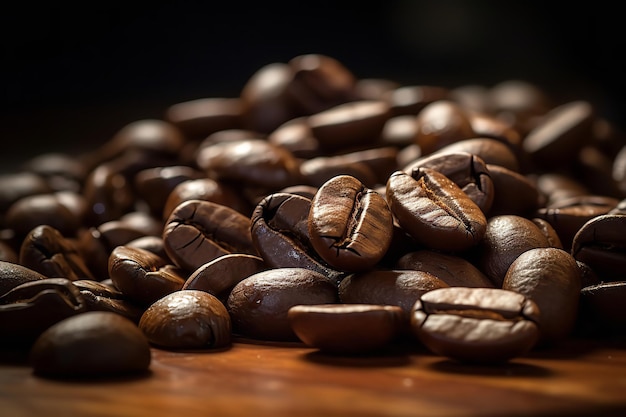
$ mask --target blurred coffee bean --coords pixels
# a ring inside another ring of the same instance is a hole
[[[240,128],[242,125],[241,117],[242,111],[242,104],[240,98],[212,97],[207,97],[177,103],[170,105],[165,111],[164,119],[178,128],[188,140],[201,140],[213,133],[223,130]]]
[[[96,378],[141,373],[148,370],[151,360],[150,346],[145,336],[133,322],[117,314],[109,312],[86,312],[58,322],[41,334],[32,347],[29,358],[34,371],[38,375],[49,377],[81,377]]]
[[[427,105],[416,115],[417,130],[415,141],[420,147],[423,155],[428,155],[450,144],[475,137],[468,114],[458,104],[450,100],[438,100]]]

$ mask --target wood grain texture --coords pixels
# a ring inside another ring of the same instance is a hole
[[[154,349],[149,374],[134,377],[93,381],[44,379],[34,375],[26,363],[16,364],[5,357],[0,367],[0,417],[66,416],[70,417],[253,416],[291,417],[406,416],[626,416],[626,341],[599,342],[586,340],[570,340],[557,349],[538,351],[500,366],[463,365],[428,353],[418,347],[401,345],[377,356],[345,357],[325,355],[300,345],[273,345],[238,342],[224,351],[177,352]]]

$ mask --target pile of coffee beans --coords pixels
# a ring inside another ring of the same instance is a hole
[[[401,85],[390,79],[360,78],[334,57],[308,53],[255,70],[237,97],[209,97],[171,104],[158,119],[140,119],[122,127],[105,143],[87,154],[45,153],[26,161],[20,171],[0,175],[0,345],[29,353],[35,373],[59,376],[146,371],[150,363],[150,349],[226,349],[236,340],[302,344],[333,354],[370,354],[404,342],[459,361],[503,362],[538,349],[549,349],[571,337],[603,338],[626,335],[626,137],[587,100],[559,101],[529,81],[509,80],[490,86]],[[85,366],[76,368],[76,354]]]

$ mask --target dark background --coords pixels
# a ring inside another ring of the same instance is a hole
[[[566,99],[590,99],[607,118],[623,128],[624,100],[624,24],[617,2],[588,2],[578,7],[566,1],[561,5],[530,1],[392,0],[381,2],[225,2],[197,1],[175,2],[116,2],[39,6],[26,3],[4,7],[0,15],[0,39],[2,50],[0,127],[2,171],[13,170],[23,159],[48,151],[79,152],[96,148],[125,124],[141,118],[160,118],[169,104],[202,97],[237,96],[246,81],[259,67],[272,62],[284,62],[303,53],[323,53],[338,59],[359,78],[384,77],[406,84],[437,84],[451,87],[467,84],[491,85],[509,78],[527,79]]]

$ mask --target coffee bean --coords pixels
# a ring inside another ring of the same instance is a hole
[[[187,289],[174,292],[167,295],[151,304],[142,315],[138,325],[151,343],[157,346],[168,349],[186,349],[221,348],[231,345],[231,322],[229,314],[223,303],[214,296],[204,291]]]
[[[359,354],[375,352],[382,349],[391,344],[395,337],[399,335],[406,323],[404,311],[398,306],[363,304],[322,304],[320,305],[298,305],[291,307],[288,311],[288,317],[290,325],[299,339],[309,346],[334,354]]]
[[[539,329],[537,323],[541,316],[537,304],[523,295],[512,291],[492,288],[474,288],[450,287],[430,291],[422,295],[411,309],[411,328],[417,339],[434,353],[464,362],[493,363],[503,362],[528,353],[537,343],[539,336]]]
[[[416,116],[417,131],[415,141],[422,150],[423,155],[428,155],[450,144],[475,137],[468,115],[461,106],[450,100],[437,100],[424,107]]]
[[[81,377],[98,378],[128,374],[135,374],[147,371],[151,362],[151,353],[148,341],[139,328],[131,321],[117,314],[109,312],[87,312],[60,321],[41,334],[32,347],[29,358],[35,374],[52,377]]]
[[[486,217],[479,207],[465,194],[461,188],[444,175],[432,169],[426,168],[420,168],[413,171],[411,175],[401,171],[397,171],[389,177],[386,189],[386,198],[393,214],[402,228],[418,242],[430,248],[446,251],[461,251],[469,249],[478,244],[483,237],[487,226]]]

